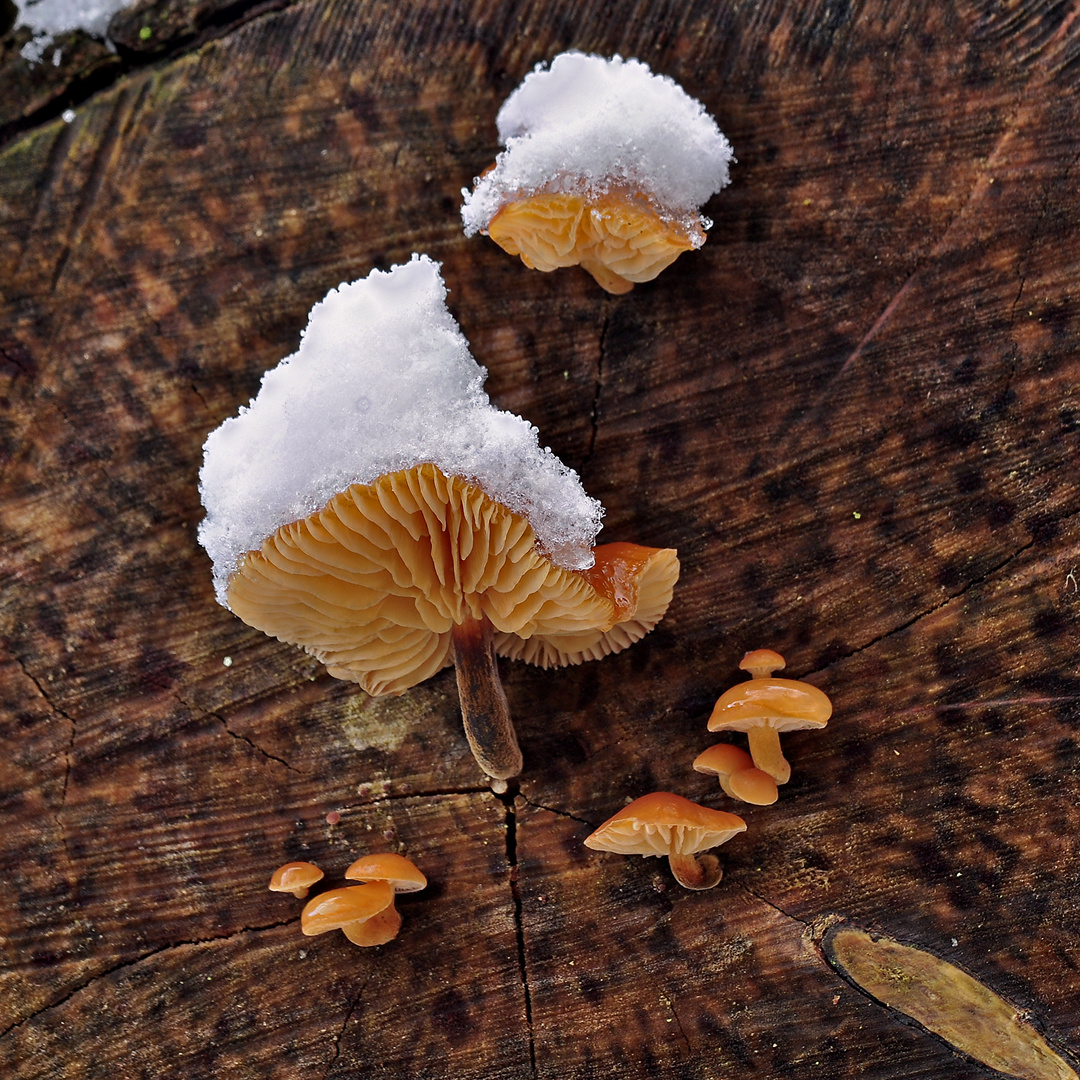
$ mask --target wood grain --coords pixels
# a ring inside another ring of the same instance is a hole
[[[1074,1066],[1080,1034],[1078,673],[1080,280],[1080,13],[1068,2],[632,4],[307,0],[187,37],[78,103],[74,121],[35,122],[0,148],[0,859],[0,1072],[9,1077],[601,1077],[919,1078],[994,1075],[847,983],[824,959],[822,934],[844,921],[947,958],[1011,1003]],[[525,415],[608,509],[603,539],[676,547],[684,569],[667,619],[625,654],[564,671],[501,667],[526,762],[519,792],[498,800],[481,781],[462,734],[451,670],[396,699],[370,699],[217,607],[196,532],[202,440],[256,391],[262,372],[295,348],[309,307],[337,283],[404,260],[415,250],[442,260],[452,307],[500,405]],[[484,239],[462,236],[458,194],[496,155],[496,109],[533,64],[569,47],[640,57],[703,101],[735,145],[734,184],[706,207],[715,224],[706,246],[623,298],[604,295],[581,270],[531,273]],[[735,810],[689,762],[712,741],[704,722],[746,648],[771,647],[835,702],[829,728],[785,739],[794,774],[775,806],[739,808],[750,828],[724,849],[725,880],[708,894],[680,891],[661,863],[589,852],[580,840],[629,799],[658,788]],[[383,846],[409,855],[433,884],[400,904],[406,925],[395,943],[363,953],[338,934],[303,939],[297,903],[264,887],[276,865],[298,857],[323,865],[331,887],[354,857]],[[211,7],[171,5],[174,25],[206,28]]]

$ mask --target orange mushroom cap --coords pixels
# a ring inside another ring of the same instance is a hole
[[[740,669],[751,672],[753,677],[764,677],[770,675],[775,671],[783,669],[786,665],[784,657],[771,649],[759,649],[746,652],[739,665]]]
[[[301,915],[301,929],[306,936],[314,936],[356,923],[364,923],[391,906],[394,899],[394,888],[387,882],[378,881],[366,884],[330,890],[311,899],[305,906]]]
[[[425,888],[427,884],[426,876],[408,859],[396,853],[377,853],[362,857],[351,864],[344,874],[346,879],[366,882],[371,881],[384,881],[389,883],[397,894],[419,891]]]
[[[303,899],[307,895],[309,887],[323,878],[325,873],[312,863],[301,861],[286,863],[274,871],[268,887],[270,891],[291,893],[299,899]]]
[[[351,486],[309,517],[283,526],[242,559],[228,586],[228,606],[246,622],[281,640],[299,645],[326,665],[331,675],[357,682],[371,694],[401,693],[451,663],[452,628],[473,619],[489,620],[497,652],[545,667],[573,664],[620,651],[652,629],[666,611],[680,567],[674,551],[619,544],[596,548],[597,566],[586,572],[562,569],[538,551],[529,521],[489,497],[476,485],[426,464],[380,477],[374,484]]]
[[[689,227],[665,218],[644,194],[615,190],[592,196],[570,192],[545,192],[503,205],[488,224],[486,233],[509,254],[518,255],[527,267],[545,272],[581,264],[608,293],[622,294],[631,290],[634,284],[652,280],[685,251],[702,246],[706,237],[697,214],[691,215]]]
[[[708,722],[708,731],[729,730],[748,731],[752,728],[767,725],[780,732],[825,726],[832,712],[831,702],[824,692],[808,683],[795,680],[776,678],[754,678],[726,690],[717,701]]]
[[[756,805],[769,805],[777,801],[778,792],[775,780],[765,772],[754,767],[751,755],[737,747],[727,744],[717,744],[705,751],[694,760],[693,767],[698,772],[716,775],[724,792],[733,798]]]
[[[665,792],[655,792],[636,799],[610,818],[584,840],[585,845],[593,849],[621,854],[638,854],[646,856],[692,855],[720,845],[746,829],[746,823],[736,815],[704,807],[676,794]]]

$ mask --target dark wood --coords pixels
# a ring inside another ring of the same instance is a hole
[[[743,3],[388,3],[305,0],[149,56],[78,104],[74,122],[39,119],[27,98],[0,154],[0,701],[0,1033],[0,1072],[7,1077],[594,1077],[961,1078],[993,1074],[849,984],[824,958],[822,934],[842,920],[949,959],[1017,1007],[1061,1054],[1080,1044],[1079,836],[1080,308],[1080,8],[1069,2]],[[483,782],[462,735],[452,669],[397,699],[371,699],[218,608],[196,532],[202,440],[256,391],[262,372],[295,348],[309,307],[339,282],[406,259],[415,250],[442,260],[451,303],[500,405],[525,415],[608,508],[603,538],[678,548],[683,570],[669,615],[652,635],[620,656],[558,672],[501,664],[526,763],[518,794],[496,799]],[[569,47],[640,57],[702,99],[735,144],[734,185],[710,202],[711,238],[649,285],[610,298],[579,270],[539,275],[459,227],[460,190],[494,158],[496,109],[533,64]],[[689,762],[712,741],[704,722],[747,648],[770,646],[835,702],[828,729],[785,737],[794,775],[775,806],[742,809],[749,830],[723,849],[724,881],[703,894],[679,890],[662,862],[588,852],[581,839],[628,800],[657,788],[735,809]],[[401,899],[404,927],[396,942],[364,953],[337,934],[303,939],[297,901],[265,890],[273,868],[297,857],[321,864],[332,886],[354,857],[382,847],[405,852],[431,879],[429,890]]]

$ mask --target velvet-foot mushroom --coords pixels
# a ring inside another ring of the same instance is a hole
[[[746,653],[739,667],[751,673],[751,679],[727,690],[717,701],[708,722],[708,731],[737,731],[746,732],[754,765],[782,785],[790,780],[791,768],[782,751],[779,737],[782,732],[825,727],[832,712],[831,702],[823,691],[803,681],[771,677],[772,672],[785,666],[784,658],[772,650],[760,649]]]
[[[581,264],[608,293],[626,293],[637,283],[652,280],[682,253],[702,246],[710,223],[698,209],[729,182],[730,145],[704,107],[669,78],[654,75],[643,62],[568,52],[555,57],[548,69],[539,64],[500,108],[496,121],[501,142],[507,147],[466,196],[462,214],[467,236],[481,231],[530,268],[545,271]]]
[[[295,861],[283,865],[274,871],[268,886],[270,891],[290,893],[298,899],[304,899],[308,894],[310,887],[324,877],[323,871],[313,864],[305,861]]]
[[[721,788],[729,797],[755,805],[770,805],[778,799],[777,783],[770,775],[755,767],[751,755],[737,747],[729,744],[717,744],[700,753],[692,765],[693,769],[701,773],[717,776]]]
[[[384,944],[396,937],[401,925],[401,919],[394,907],[394,888],[389,882],[378,881],[365,884],[329,890],[309,900],[301,914],[301,930],[305,936],[316,936],[339,928],[352,943],[364,947]]]
[[[654,627],[666,611],[679,570],[675,551],[621,543],[592,548],[603,510],[582,488],[576,475],[537,442],[537,431],[520,418],[493,408],[482,390],[484,375],[445,306],[445,290],[434,262],[415,255],[411,262],[338,289],[314,309],[299,351],[266,375],[258,398],[208,437],[201,481],[207,515],[199,536],[213,559],[218,599],[246,622],[317,657],[333,676],[356,682],[370,694],[399,694],[455,662],[465,731],[479,766],[499,785],[520,772],[522,760],[496,667],[496,653],[548,667],[599,658],[628,646]]]
[[[705,890],[714,887],[722,878],[723,870],[718,858],[708,852],[746,829],[743,819],[733,814],[704,807],[676,794],[665,792],[654,792],[636,799],[610,818],[584,840],[586,846],[595,850],[650,857],[667,857],[673,875],[680,885],[690,890]]]

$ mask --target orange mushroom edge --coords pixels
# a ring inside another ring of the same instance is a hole
[[[610,818],[584,840],[585,845],[594,850],[650,857],[666,856],[675,880],[686,889],[705,890],[714,887],[722,878],[723,870],[718,858],[707,852],[746,830],[746,823],[736,815],[704,807],[676,794],[665,792],[654,792],[636,799]]]
[[[298,899],[304,899],[308,894],[309,888],[324,877],[324,872],[311,862],[295,861],[283,865],[274,871],[268,887],[270,891],[291,893]]]
[[[825,727],[832,712],[832,705],[825,692],[804,681],[771,677],[771,672],[784,667],[784,658],[770,649],[748,652],[739,667],[752,672],[752,678],[725,691],[716,702],[708,723],[709,732],[738,731],[747,733],[750,753],[755,767],[765,772],[780,786],[790,779],[791,767],[781,751],[780,733],[801,729]]]
[[[777,783],[770,775],[755,767],[751,755],[735,746],[721,743],[708,748],[695,759],[692,766],[695,771],[706,774],[716,775],[722,789],[729,797],[756,805],[770,805],[778,799]]]
[[[594,547],[595,565],[583,571],[561,568],[539,549],[529,520],[493,499],[473,483],[425,463],[338,492],[322,509],[280,528],[241,559],[228,585],[228,607],[248,624],[302,648],[325,664],[330,675],[358,683],[371,695],[399,694],[454,662],[465,734],[479,767],[503,789],[522,769],[522,757],[498,673],[496,654],[547,668],[580,663],[621,651],[648,633],[664,616],[680,571],[676,551],[619,543]]]
[[[397,936],[401,926],[401,917],[394,906],[394,888],[387,881],[372,881],[365,884],[330,890],[313,898],[305,906],[301,915],[301,931],[308,936],[314,936],[340,928],[351,942],[364,947],[385,944]]]

